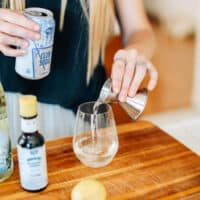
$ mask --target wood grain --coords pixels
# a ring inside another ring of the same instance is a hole
[[[70,199],[70,194],[73,186],[83,178],[90,177],[96,178],[105,185],[108,195],[108,200],[121,200],[125,199],[136,200],[154,200],[158,199],[163,200],[179,199],[183,200],[200,199],[200,158],[192,152],[169,136],[161,130],[148,122],[135,122],[118,126],[120,148],[115,158],[112,163],[105,167],[97,169],[89,168],[81,164],[75,156],[72,150],[71,138],[65,138],[47,142],[48,165],[49,179],[49,185],[45,190],[39,193],[30,193],[23,191],[20,187],[16,151],[14,149],[14,156],[15,168],[14,173],[10,179],[0,185],[0,200],[6,200],[26,199],[33,200],[43,199],[54,200]]]

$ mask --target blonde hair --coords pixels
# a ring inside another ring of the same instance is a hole
[[[88,20],[89,26],[89,32],[88,51],[88,55],[87,78],[87,83],[89,83],[89,81],[99,61],[100,55],[103,62],[104,60],[104,56],[106,44],[113,31],[114,9],[114,5],[113,0],[80,0],[83,10],[85,15]],[[7,3],[9,3],[9,7],[18,11],[20,11],[24,10],[25,6],[25,0],[7,0]],[[67,3],[67,0],[62,0],[61,7],[60,20],[60,24],[59,29],[60,27],[61,31],[64,23],[64,16]],[[89,13],[88,15],[88,11],[89,9]]]

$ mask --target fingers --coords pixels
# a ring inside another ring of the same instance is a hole
[[[123,76],[125,69],[125,59],[124,59],[126,56],[126,52],[123,50],[119,50],[116,54],[114,58],[114,63],[112,67],[112,71],[111,75],[112,81],[112,88],[115,93],[119,93],[119,91],[120,91],[123,78]]]
[[[138,89],[144,78],[146,74],[147,69],[145,67],[138,65],[137,64],[135,74],[133,80],[129,89],[128,96],[133,97],[134,97]]]
[[[26,52],[26,50],[24,49],[14,49],[8,46],[7,46],[0,44],[0,51],[6,56],[15,57],[24,55]]]
[[[27,41],[20,38],[15,37],[11,36],[8,35],[0,32],[0,51],[6,56],[15,57],[24,55],[26,52],[26,50],[24,50],[28,47],[28,43]],[[10,47],[12,44],[12,46],[21,47],[21,49],[15,49]]]
[[[119,93],[120,89],[121,89],[121,85],[123,77],[123,76],[125,69],[125,63],[121,60],[116,60],[113,65],[112,70],[111,79],[112,77],[112,88],[115,93]]]
[[[17,47],[26,48],[28,47],[28,43],[27,41],[17,37],[13,37],[3,33],[0,33],[0,44],[8,46],[9,45],[15,46]]]
[[[39,40],[40,38],[39,30],[40,28],[38,24],[32,20],[29,19],[21,14],[8,9],[0,9],[0,32],[5,33],[6,33],[12,36],[24,38],[34,40]]]
[[[35,40],[39,40],[40,38],[40,34],[36,32],[34,32],[28,29],[26,29],[20,26],[13,24],[9,23],[5,21],[0,20],[0,32],[6,33],[10,35],[19,37],[29,39]]]
[[[158,73],[154,66],[152,65],[148,68],[148,72],[150,79],[148,85],[148,90],[150,90],[150,91],[154,89],[157,84],[158,78]]]
[[[34,31],[39,31],[40,28],[38,24],[32,20],[29,19],[21,14],[8,9],[0,9],[0,18],[4,20],[5,21],[9,22],[13,24],[15,24]]]
[[[8,56],[12,56],[14,57],[23,55],[27,52],[25,50],[28,46],[28,42],[22,38],[24,38],[34,40],[39,40],[40,38],[39,29],[40,29],[39,25],[35,22],[27,18],[21,14],[7,9],[0,9],[0,50],[4,55]],[[12,46],[21,47],[20,49],[16,49],[9,47]]]
[[[135,69],[136,59],[138,54],[136,50],[131,50],[127,52],[126,59],[126,63],[125,72],[123,78],[123,80],[121,90],[119,96],[119,100],[123,102],[125,101],[128,94],[129,89],[134,73]]]
[[[148,85],[148,90],[153,90],[157,84],[158,76],[157,70],[154,67],[144,56],[140,55],[138,55],[137,51],[134,49],[128,50],[120,50],[115,54],[114,58],[114,62],[112,70],[112,75],[111,73],[113,91],[119,94],[118,97],[121,102],[123,102],[126,100],[127,96],[134,97],[138,90],[145,76],[148,74],[150,78]]]

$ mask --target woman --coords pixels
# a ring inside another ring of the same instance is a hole
[[[0,9],[0,50],[2,53],[0,56],[0,65],[1,78],[7,97],[12,138],[15,143],[20,131],[18,117],[18,93],[37,95],[39,101],[40,129],[47,139],[57,136],[61,136],[71,134],[73,130],[74,112],[80,103],[97,99],[101,87],[106,78],[104,67],[104,51],[106,43],[112,33],[113,17],[115,12],[120,25],[123,38],[124,49],[118,50],[114,56],[111,77],[113,81],[113,91],[119,94],[119,100],[123,102],[127,96],[133,97],[146,74],[151,78],[147,86],[150,91],[156,86],[157,80],[157,72],[148,60],[152,57],[154,49],[154,36],[143,7],[142,0],[93,0],[89,1],[85,0],[75,0],[71,1],[63,0],[58,1],[40,0],[27,1],[19,0],[14,1],[10,0],[9,6],[13,9]],[[26,54],[28,43],[26,39],[36,40],[40,39],[39,26],[15,10],[22,10],[25,6],[25,2],[27,7],[41,7],[52,10],[57,24],[56,29],[52,62],[50,75],[42,80],[35,81],[24,79],[17,75],[14,69],[15,61],[15,57]],[[21,47],[17,49],[12,46]]]

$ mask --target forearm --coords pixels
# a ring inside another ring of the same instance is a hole
[[[131,49],[133,48],[137,50],[139,54],[140,54],[144,55],[147,59],[151,59],[154,53],[156,44],[155,39],[155,37],[152,29],[148,28],[150,29],[147,29],[135,31],[129,36],[123,37],[124,48],[127,49]]]
[[[151,59],[154,53],[155,45],[155,40],[153,31],[146,15],[142,0],[115,0],[116,11],[118,17],[123,39],[124,49],[121,49],[115,53],[111,76],[113,83],[113,91],[119,94],[118,96],[120,101],[125,101],[127,96],[134,97],[138,90],[138,89],[144,78],[147,74],[149,77],[149,82],[147,86],[148,90],[153,90],[157,84],[158,74],[156,70],[149,60]]]

